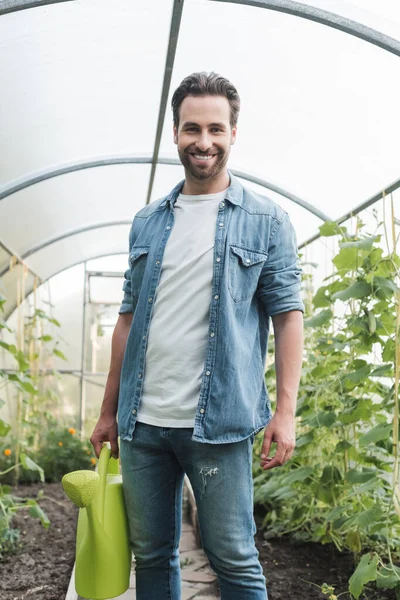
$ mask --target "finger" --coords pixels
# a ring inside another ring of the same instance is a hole
[[[265,434],[262,447],[261,455],[261,459],[264,460],[268,458],[268,454],[269,454],[272,441],[272,435]]]
[[[280,466],[284,464],[284,458],[286,454],[286,448],[283,444],[282,442],[277,442],[277,447],[275,455],[272,459],[264,468],[264,470],[273,468],[277,466]]]
[[[101,449],[102,449],[103,443],[103,441],[101,440],[96,440],[93,444],[96,457],[99,458]]]
[[[112,439],[114,440],[110,440],[111,450],[112,457],[115,459],[118,459],[119,455],[119,450],[118,443],[117,439]]]

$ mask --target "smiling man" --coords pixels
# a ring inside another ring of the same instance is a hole
[[[194,73],[183,80],[172,98],[174,140],[186,177],[166,196],[141,209],[134,218],[129,238],[129,269],[125,272],[124,295],[113,337],[111,364],[100,416],[91,438],[97,457],[104,441],[110,441],[114,457],[120,452],[126,504],[136,568],[137,600],[180,600],[179,546],[183,479],[186,472],[195,493],[203,547],[218,578],[222,600],[267,600],[266,585],[254,541],[252,465],[252,446],[255,434],[265,427],[261,466],[269,470],[290,460],[295,446],[295,408],[302,361],[302,311],[296,238],[287,214],[274,202],[247,189],[226,169],[231,147],[235,143],[240,102],[237,90],[227,79],[213,73]],[[273,417],[264,380],[264,369],[271,318],[276,340],[277,404]],[[275,456],[269,457],[272,442],[276,443]]]

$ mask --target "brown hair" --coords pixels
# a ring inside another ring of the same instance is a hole
[[[177,128],[179,124],[179,109],[184,99],[188,96],[205,96],[210,95],[227,97],[230,107],[230,121],[231,127],[236,126],[239,114],[240,106],[240,97],[234,85],[227,79],[213,72],[197,72],[185,77],[179,86],[175,91],[172,98],[173,122]]]

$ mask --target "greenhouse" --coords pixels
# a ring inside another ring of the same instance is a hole
[[[167,196],[185,176],[173,135],[172,97],[182,80],[191,73],[215,72],[232,82],[241,97],[236,140],[230,151],[228,166],[232,179],[266,203],[271,200],[287,213],[296,235],[304,310],[304,351],[295,418],[296,446],[289,461],[268,471],[259,465],[264,434],[256,435],[252,449],[256,540],[270,600],[342,598],[400,600],[400,482],[399,449],[400,301],[400,6],[397,0],[155,0],[147,3],[131,0],[0,0],[0,599],[77,600],[73,574],[80,565],[75,541],[77,509],[64,494],[60,479],[72,470],[101,471],[90,438],[99,418],[110,368],[113,335],[126,288],[132,221],[139,211]],[[186,476],[183,531],[181,547],[182,598],[229,598],[208,563],[197,517],[196,493]],[[274,330],[272,326],[263,372],[273,414],[277,401]],[[130,587],[120,598],[143,600],[139,589],[135,595],[133,566]],[[267,597],[243,592],[240,600]],[[212,468],[202,478],[211,488]]]

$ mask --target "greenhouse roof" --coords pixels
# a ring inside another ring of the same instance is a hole
[[[153,0],[147,3],[134,0],[58,0],[46,1],[0,0],[0,135],[2,154],[0,165],[0,274],[11,287],[14,263],[24,263],[32,276],[26,287],[32,289],[35,274],[41,282],[72,265],[94,258],[127,252],[128,234],[133,215],[146,203],[166,194],[184,176],[172,138],[171,95],[182,79],[192,71],[215,71],[230,79],[238,89],[242,102],[237,141],[231,152],[230,169],[247,185],[274,199],[289,212],[301,245],[316,236],[322,221],[341,219],[400,187],[399,143],[400,51],[400,5],[398,0],[316,0],[307,3],[288,0]]]

